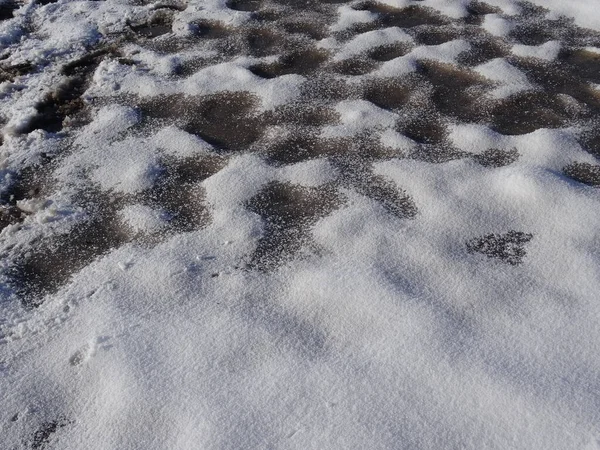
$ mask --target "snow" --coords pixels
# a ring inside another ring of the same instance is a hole
[[[551,61],[555,60],[558,57],[561,47],[560,41],[549,41],[538,46],[520,45],[514,45],[512,48],[512,53],[518,56],[525,57],[539,58],[540,59]]]
[[[494,9],[473,17],[469,0],[386,0],[381,4],[419,14],[373,12],[359,2],[309,4],[215,0],[145,4],[127,0],[21,2],[0,25],[0,403],[0,448],[15,449],[439,449],[599,449],[600,235],[600,193],[589,173],[577,179],[564,169],[575,162],[598,167],[596,97],[600,17],[594,0],[531,0],[547,9],[532,19],[517,0],[487,0]],[[555,21],[548,35],[519,37],[520,26],[564,16],[574,21]],[[138,35],[132,25],[147,24],[164,13],[167,33],[151,39]],[[498,126],[498,109],[530,123],[524,132]],[[356,61],[365,65],[341,73],[339,63]],[[172,107],[150,102],[167,96],[181,103]],[[504,105],[531,93],[517,109]],[[497,44],[501,50],[481,51],[482,42]],[[378,89],[380,80],[398,88]],[[238,98],[256,98],[252,106]]]

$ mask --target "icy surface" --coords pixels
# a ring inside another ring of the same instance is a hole
[[[600,162],[600,11],[594,0],[470,0],[294,1],[290,0],[0,1],[0,449],[524,449],[600,449]]]

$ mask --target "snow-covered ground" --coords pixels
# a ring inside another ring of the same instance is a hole
[[[600,449],[600,9],[596,0],[351,0],[112,0],[98,1],[0,0],[0,449],[586,449]]]

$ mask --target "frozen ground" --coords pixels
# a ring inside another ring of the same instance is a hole
[[[586,449],[600,449],[600,75],[600,12],[596,0],[487,0],[352,0],[176,0],[36,1],[0,0],[0,255],[0,449]]]

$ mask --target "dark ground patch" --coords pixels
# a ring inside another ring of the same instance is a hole
[[[504,166],[509,165],[518,160],[519,154],[516,149],[512,149],[508,151],[497,149],[488,149],[483,152],[473,157],[478,163],[485,167],[495,168]]]
[[[587,163],[572,163],[563,169],[564,173],[569,177],[581,183],[596,187],[600,187],[600,165],[595,165]]]
[[[131,30],[137,35],[142,38],[153,39],[171,32],[172,30],[172,11],[166,10],[159,10],[154,15],[147,23],[135,24],[130,24]]]
[[[381,78],[364,83],[362,89],[363,95],[363,99],[369,101],[379,107],[385,109],[398,112],[407,104],[415,89],[413,83],[409,81],[410,77],[400,77],[398,78]]]
[[[0,196],[0,231],[10,225],[23,222],[28,214],[17,207],[17,202],[24,200],[38,198],[49,193],[50,188],[49,171],[49,163],[53,159],[48,155],[42,153],[39,164],[26,167],[19,172],[10,174],[11,182],[9,187]]]
[[[302,247],[308,244],[310,227],[320,218],[325,216],[340,206],[343,199],[331,185],[318,188],[308,188],[297,186],[287,183],[271,183],[248,202],[246,206],[249,210],[261,216],[265,224],[265,232],[250,260],[249,267],[261,270],[269,270],[292,257],[300,251]]]
[[[0,3],[0,21],[6,20],[10,19],[14,17],[14,11],[20,7],[21,3],[17,1],[11,0],[5,0]]]
[[[401,219],[407,219],[415,217],[418,212],[416,205],[410,196],[400,190],[390,181],[379,175],[375,175],[370,171],[362,168],[358,171],[353,171],[346,173],[344,182],[361,194],[377,202],[389,213]]]
[[[260,77],[269,79],[284,75],[294,74],[309,75],[315,72],[324,65],[329,58],[328,52],[319,49],[309,48],[308,49],[293,51],[283,54],[276,63],[262,63],[249,68],[254,74]]]
[[[255,96],[246,92],[221,92],[217,94],[202,96],[162,96],[143,101],[138,104],[143,116],[143,120],[147,122],[153,119],[159,119],[166,123],[175,123],[179,125],[186,131],[198,136],[221,151],[238,151],[246,149],[262,135],[265,125],[255,112],[260,100]]]
[[[526,253],[524,246],[533,238],[532,234],[512,230],[504,234],[491,234],[478,238],[472,239],[466,243],[467,249],[469,253],[480,253],[490,258],[495,258],[511,265],[518,265],[522,263]]]
[[[201,228],[209,222],[210,216],[204,201],[204,192],[199,183],[219,171],[226,163],[225,159],[217,156],[188,157],[182,160],[168,159],[164,160],[162,164],[164,170],[153,187],[142,195],[142,201],[150,206],[162,210],[170,217],[169,232],[186,232]]]
[[[13,81],[16,77],[29,74],[35,71],[36,69],[34,65],[28,62],[10,65],[0,65],[0,83],[6,81]]]
[[[9,273],[12,286],[21,300],[22,305],[26,308],[34,308],[42,304],[45,295],[54,293],[71,278],[74,274],[88,265],[97,258],[131,240],[132,236],[123,229],[116,216],[116,206],[118,202],[104,196],[93,199],[97,212],[86,222],[76,225],[68,234],[56,236],[40,244],[16,263]]]
[[[411,44],[399,42],[401,43],[388,44],[382,45],[371,49],[367,52],[367,56],[374,60],[379,62],[383,62],[391,60],[405,55],[411,51]]]
[[[565,126],[577,118],[576,112],[572,111],[561,97],[543,92],[528,91],[523,93],[516,94],[504,100],[498,101],[491,111],[491,126],[493,130],[505,135],[520,135],[530,133],[541,128],[557,128]]]
[[[71,422],[63,418],[61,418],[56,420],[43,423],[33,434],[29,443],[29,448],[32,450],[44,450],[54,439],[57,432],[71,423]]]
[[[60,84],[43,99],[37,106],[37,115],[20,131],[25,134],[38,129],[55,133],[61,131],[66,125],[73,126],[80,126],[86,123],[89,119],[84,113],[85,103],[81,97],[88,88],[91,76],[98,65],[105,56],[114,50],[109,48],[92,52],[80,59],[66,63],[62,69],[62,73],[67,76],[66,80]]]
[[[486,109],[482,104],[485,93],[490,84],[484,78],[473,72],[453,65],[429,61],[419,61],[418,72],[433,85],[433,91],[431,97],[437,111],[443,115],[465,122],[480,122],[486,117]]]

